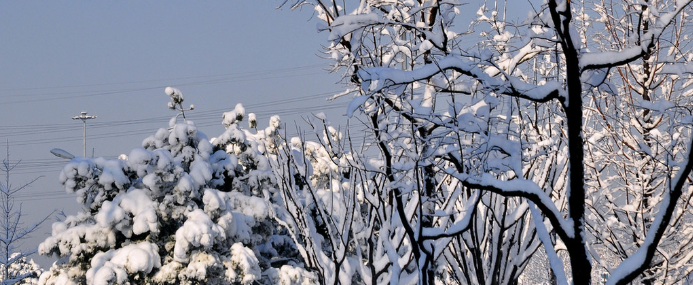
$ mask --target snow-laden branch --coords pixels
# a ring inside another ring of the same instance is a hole
[[[595,52],[585,53],[580,56],[580,62],[582,70],[598,69],[618,66],[629,63],[643,56],[647,52],[647,47],[643,48],[639,46],[625,49],[621,51],[617,51]]]
[[[611,272],[611,276],[607,282],[608,285],[620,285],[627,284],[631,282],[646,269],[649,267],[660,240],[669,224],[672,214],[676,207],[678,199],[682,194],[682,190],[690,173],[693,168],[693,138],[688,146],[689,154],[684,168],[679,170],[674,178],[672,179],[673,187],[668,193],[664,193],[659,210],[647,233],[646,239],[640,246],[637,251],[621,263],[616,269]]]
[[[640,58],[649,52],[654,46],[656,41],[679,13],[690,4],[693,0],[677,0],[674,10],[662,14],[657,19],[651,30],[642,35],[642,39],[639,46],[629,48],[619,51],[596,52],[584,53],[580,55],[580,66],[582,71],[593,69],[609,68],[629,63]]]
[[[693,74],[693,65],[689,65],[681,63],[675,63],[673,64],[668,64],[663,66],[660,72],[660,73],[665,74],[675,74],[680,76],[684,74]]]
[[[537,184],[532,181],[518,178],[508,181],[499,180],[487,173],[481,174],[481,176],[472,176],[465,174],[461,174],[451,170],[444,170],[449,174],[456,178],[466,187],[488,191],[505,196],[513,196],[525,198],[537,205],[543,213],[549,220],[561,239],[566,240],[574,238],[574,231],[570,221],[565,220],[552,200]]]
[[[467,230],[471,224],[472,218],[474,215],[474,210],[479,202],[481,196],[479,192],[475,192],[473,197],[468,200],[464,208],[467,210],[463,218],[455,222],[446,229],[440,228],[423,228],[422,233],[423,239],[432,239],[445,237],[449,237],[457,235]]]
[[[545,248],[545,251],[549,260],[549,263],[551,268],[555,274],[557,283],[563,285],[569,284],[563,267],[563,262],[558,256],[554,248],[550,238],[549,233],[544,224],[541,217],[541,213],[535,207],[534,203],[530,202],[529,208],[532,214],[532,217],[535,223],[538,238],[540,239]]]
[[[498,93],[526,99],[537,102],[545,102],[555,99],[565,101],[560,82],[549,82],[543,85],[530,84],[511,76],[504,74],[506,81],[499,77],[494,77],[485,72],[474,61],[453,56],[448,56],[433,63],[427,64],[410,71],[405,71],[393,68],[381,67],[372,67],[359,70],[358,75],[363,82],[368,84],[368,93],[373,94],[382,91],[387,88],[399,85],[412,83],[417,81],[429,79],[448,70],[453,70],[470,77],[479,82],[487,89]],[[369,96],[365,95],[354,98],[348,107],[347,115],[351,116],[356,109],[368,100]]]
[[[368,14],[348,15],[341,16],[335,19],[330,26],[331,31],[328,40],[332,41],[341,39],[346,35],[356,30],[367,26],[379,24],[383,24],[376,13],[366,13]]]

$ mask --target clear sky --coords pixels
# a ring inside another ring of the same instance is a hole
[[[51,148],[61,148],[76,155],[82,155],[82,122],[70,119],[84,110],[99,117],[87,122],[87,154],[91,155],[92,147],[96,156],[115,157],[141,145],[142,140],[168,124],[168,119],[176,114],[165,106],[170,99],[164,93],[165,86],[175,86],[183,92],[185,105],[194,104],[196,109],[186,115],[209,137],[222,134],[221,113],[232,110],[236,103],[243,103],[248,112],[256,112],[260,126],[266,126],[269,116],[278,113],[294,132],[293,121],[317,111],[328,113],[336,120],[344,115],[346,102],[328,103],[325,98],[343,88],[335,84],[340,76],[323,71],[330,61],[320,58],[320,46],[327,44],[327,33],[318,34],[311,11],[276,10],[281,1],[1,1],[0,7],[0,157],[5,158],[5,145],[9,141],[10,161],[22,160],[11,176],[11,185],[19,186],[37,176],[44,177],[18,195],[16,209],[21,204],[24,224],[28,225],[55,209],[75,214],[79,206],[74,196],[66,193],[58,182],[58,176],[65,161],[50,154]],[[52,218],[23,243],[24,247],[37,246],[50,232]],[[50,264],[44,259],[36,257],[44,267]]]

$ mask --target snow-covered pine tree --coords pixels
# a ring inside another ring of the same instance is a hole
[[[273,118],[270,128],[253,134],[239,126],[244,116],[244,109],[239,105],[232,111],[224,114],[225,133],[209,140],[191,121],[178,121],[178,115],[170,121],[168,128],[163,128],[143,141],[142,147],[133,149],[129,155],[116,159],[78,157],[71,160],[63,169],[59,179],[67,192],[76,194],[85,209],[54,224],[52,234],[39,247],[40,253],[46,255],[56,254],[62,258],[40,277],[40,284],[273,284],[281,282],[288,284],[306,284],[315,275],[300,268],[300,258],[291,240],[273,220],[273,176],[265,157],[265,133],[272,133],[278,126],[278,118]],[[172,98],[174,110],[183,100],[181,92],[174,88],[166,88],[166,93]]]

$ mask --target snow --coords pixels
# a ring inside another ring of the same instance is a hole
[[[205,206],[204,211],[208,213],[213,212],[217,210],[222,210],[220,211],[226,210],[226,204],[222,196],[222,192],[212,189],[205,189],[203,196],[203,203]]]
[[[173,131],[170,134],[168,138],[169,142],[176,143],[183,143],[187,142],[189,138],[196,135],[197,129],[192,121],[185,124],[177,124],[173,127]]]
[[[171,99],[172,100],[168,104],[169,109],[175,110],[176,109],[176,105],[181,105],[184,100],[183,95],[182,97],[182,92],[176,88],[170,87],[166,87],[164,91]]]
[[[366,13],[368,14],[352,15],[346,15],[338,17],[330,26],[331,30],[328,40],[333,41],[340,39],[349,33],[356,30],[370,25],[376,25],[379,21],[377,14],[373,13]]]
[[[653,102],[644,100],[640,102],[640,107],[658,112],[658,113],[663,114],[667,111],[667,109],[675,107],[675,104],[667,100],[661,99]]]
[[[196,157],[191,164],[189,174],[194,182],[198,187],[206,184],[206,182],[212,179],[212,170],[210,164],[206,161],[205,161],[200,157]]]
[[[249,128],[256,128],[257,126],[257,119],[255,113],[249,113],[248,116]]]
[[[182,95],[182,92],[176,88],[170,87],[166,87],[164,91],[167,95],[171,96],[180,95],[178,96]]]
[[[245,115],[245,108],[239,102],[232,111],[227,112],[223,113],[222,119],[223,118],[222,122],[227,128],[231,125],[235,124],[240,121],[242,121]]]
[[[253,251],[247,248],[240,243],[236,243],[231,246],[231,252],[232,258],[230,262],[233,266],[229,266],[226,272],[227,278],[231,281],[239,282],[242,284],[253,284],[253,282],[260,279],[261,272],[258,266],[258,261]]]
[[[189,251],[193,248],[201,247],[207,249],[211,248],[217,240],[221,240],[225,238],[223,229],[212,221],[209,216],[199,209],[197,209],[186,214],[187,219],[183,226],[176,231],[175,237],[174,257],[177,262],[185,262],[189,261]]]
[[[124,284],[128,278],[128,274],[140,273],[149,274],[153,269],[161,267],[157,246],[148,242],[142,242],[137,244],[131,244],[117,250],[112,249],[106,252],[97,253],[91,260],[91,267],[86,274],[87,283],[96,285],[117,284]]]
[[[616,43],[604,40],[601,29],[592,34],[584,30],[605,25],[590,19],[602,18],[620,26],[644,7],[628,5],[605,12],[578,5],[570,12],[570,1],[558,1],[558,10],[578,15],[583,8],[591,17],[574,18],[566,29],[555,27],[545,6],[537,9],[523,25],[512,25],[504,20],[504,6],[478,8],[478,18],[470,26],[468,33],[482,34],[487,40],[469,50],[455,46],[465,38],[448,38],[448,50],[435,50],[439,39],[433,34],[446,34],[447,22],[438,18],[432,23],[426,23],[426,1],[361,1],[359,7],[343,18],[331,24],[329,3],[320,9],[321,17],[330,25],[330,40],[346,40],[351,45],[335,43],[327,48],[345,78],[356,95],[349,104],[346,115],[366,121],[364,129],[380,131],[383,135],[376,140],[375,155],[349,154],[352,170],[365,178],[349,177],[342,189],[352,189],[362,178],[364,186],[353,192],[364,205],[363,216],[378,208],[378,239],[373,236],[363,239],[389,250],[388,282],[397,284],[419,278],[418,264],[412,265],[410,252],[418,245],[428,248],[436,242],[411,239],[403,234],[402,226],[410,224],[416,233],[432,237],[465,227],[470,200],[460,200],[437,188],[436,197],[425,197],[417,184],[422,165],[437,167],[466,184],[469,192],[485,190],[478,216],[487,211],[499,216],[504,211],[488,207],[493,193],[509,196],[511,201],[532,201],[531,212],[552,267],[557,271],[564,267],[555,250],[570,250],[558,239],[553,246],[548,233],[554,229],[564,241],[577,237],[589,242],[591,232],[602,232],[597,221],[584,228],[575,227],[576,221],[565,217],[572,210],[567,205],[569,162],[565,134],[566,113],[584,112],[583,133],[567,140],[584,139],[587,144],[585,162],[587,171],[599,173],[586,173],[584,190],[594,194],[586,202],[588,215],[599,211],[632,210],[637,201],[622,202],[638,195],[601,196],[627,184],[631,192],[643,182],[622,177],[637,176],[651,166],[641,162],[633,151],[650,150],[652,164],[664,164],[662,172],[677,166],[680,155],[674,151],[657,157],[656,148],[675,149],[678,142],[669,142],[666,138],[672,130],[656,126],[648,142],[642,132],[652,125],[629,129],[638,122],[636,113],[629,113],[633,106],[623,99],[621,90],[630,87],[618,81],[618,72],[610,67],[639,59],[653,39],[659,39],[663,29],[688,1],[654,3],[647,2],[646,20],[652,23],[650,33],[638,39],[637,35]],[[320,208],[320,193],[331,188],[314,183],[315,177],[331,171],[303,149],[292,149],[285,154],[291,158],[283,198],[298,205]],[[636,110],[650,109],[655,123],[664,125],[687,115],[688,99],[668,98],[667,91],[653,90],[653,94],[667,98],[672,104],[653,96],[653,102],[635,103]],[[578,78],[566,78],[563,52],[558,44],[567,32],[579,56],[582,93],[569,96],[585,96],[585,106],[567,106],[568,93],[564,85],[576,82]],[[319,244],[337,240],[319,218],[292,213],[302,236],[316,235],[314,239],[304,238]],[[464,108],[483,96],[504,98],[485,115]],[[306,245],[306,252],[318,262],[342,257],[337,246],[322,251]],[[667,87],[668,79],[657,70],[663,65],[656,55],[647,60],[652,63],[652,81],[671,91],[680,87]],[[510,254],[498,257],[484,248],[482,265],[493,264],[500,258],[511,259]],[[442,222],[439,229],[425,228],[418,224],[425,215]],[[648,219],[634,211],[623,215],[622,219],[636,217],[633,224],[647,224]],[[405,129],[409,126],[434,131],[425,138]],[[639,168],[602,167],[608,164],[628,164],[630,160],[638,160]],[[688,72],[684,65],[672,65],[664,70],[679,75]],[[328,223],[343,224],[343,217],[330,213]],[[445,177],[436,180],[440,189],[456,180]],[[623,112],[630,114],[634,121],[612,121]],[[380,191],[391,194],[394,188],[403,193],[387,201]],[[637,28],[616,26],[616,31],[631,35]],[[528,206],[518,206],[522,211],[511,209],[512,217],[522,217]],[[296,175],[312,181],[307,186],[292,181]],[[403,214],[398,223],[387,223],[388,215]],[[405,214],[379,203],[404,206]],[[636,61],[629,75],[639,81]],[[502,236],[490,243],[502,247],[506,237]],[[335,213],[344,214],[344,205],[336,202]],[[457,209],[440,209],[443,203],[457,204]],[[447,157],[457,158],[462,166],[448,164]],[[566,284],[571,280],[561,271],[559,283]],[[400,46],[410,47],[410,56],[399,52]],[[651,198],[649,205],[657,209],[659,198]],[[641,83],[628,82],[638,93]],[[524,235],[519,240],[532,239],[519,231],[509,235]],[[606,241],[599,241],[579,246],[592,247]],[[478,221],[496,230],[494,222]],[[491,234],[484,227],[476,236]],[[605,204],[590,204],[600,199],[610,201]],[[526,36],[517,36],[525,30],[533,30]],[[679,42],[664,36],[662,42]],[[608,51],[613,46],[624,47],[618,51]],[[635,246],[615,250],[629,252]],[[328,232],[314,235],[315,228]],[[466,92],[446,94],[449,89]],[[641,45],[633,46],[635,40],[644,40]],[[483,46],[495,47],[481,53]],[[363,240],[354,247],[363,249]],[[398,245],[390,237],[404,241]],[[466,239],[456,247],[471,243]],[[418,29],[431,29],[430,35]],[[351,26],[339,31],[340,25]],[[675,131],[688,128],[679,125]],[[362,119],[370,117],[377,123]],[[369,266],[376,263],[369,258]]]
[[[432,42],[428,40],[425,40],[419,47],[419,53],[424,53],[434,48],[434,46]]]
[[[589,69],[595,66],[616,66],[628,61],[632,60],[641,56],[643,52],[643,48],[639,47],[635,47],[627,48],[621,51],[590,52],[581,54],[580,59],[581,69]]]
[[[127,165],[136,172],[138,176],[144,176],[153,170],[153,169],[150,163],[153,159],[152,154],[148,151],[143,148],[135,148],[130,152],[128,156]]]
[[[357,108],[361,107],[369,98],[369,96],[363,95],[355,98],[349,103],[346,114],[349,118],[353,117],[353,115]]]
[[[667,64],[662,67],[661,73],[666,74],[673,74],[677,75],[681,77],[685,74],[693,74],[693,65],[685,64]]]
[[[127,213],[133,217],[133,224],[132,226],[134,234],[139,235],[147,232],[158,233],[158,219],[155,210],[157,206],[155,202],[154,203],[147,192],[141,189],[131,189],[128,193],[119,196],[113,201],[116,203]]]
[[[301,268],[295,267],[288,265],[284,265],[278,269],[274,268],[269,269],[263,274],[267,274],[272,284],[287,285],[309,285],[316,284],[318,281],[317,275],[314,273]]]
[[[95,215],[94,219],[101,227],[106,228],[110,227],[115,221],[121,222],[125,219],[126,215],[125,211],[115,203],[111,201],[106,201],[102,206],[100,211]],[[121,223],[115,226],[120,227],[127,224]]]
[[[60,273],[56,275],[43,274],[41,275],[39,280],[39,284],[52,285],[77,285],[77,283],[73,281],[74,279],[66,273]]]

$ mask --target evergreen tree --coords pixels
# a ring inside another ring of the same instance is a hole
[[[52,235],[39,246],[40,254],[54,254],[63,257],[41,276],[40,284],[275,284],[279,282],[290,283],[304,276],[310,281],[311,274],[293,265],[300,265],[300,259],[290,238],[286,237],[274,221],[272,202],[274,178],[265,157],[264,129],[255,135],[237,125],[244,119],[244,109],[239,105],[232,111],[224,114],[225,132],[218,137],[209,139],[190,121],[178,121],[178,115],[170,121],[168,128],[163,128],[143,141],[142,147],[133,149],[130,154],[117,159],[75,157],[63,169],[59,179],[66,191],[76,194],[84,207],[82,211],[54,224]],[[172,98],[171,109],[185,112],[181,104],[183,100],[180,90],[168,87],[165,92]]]

